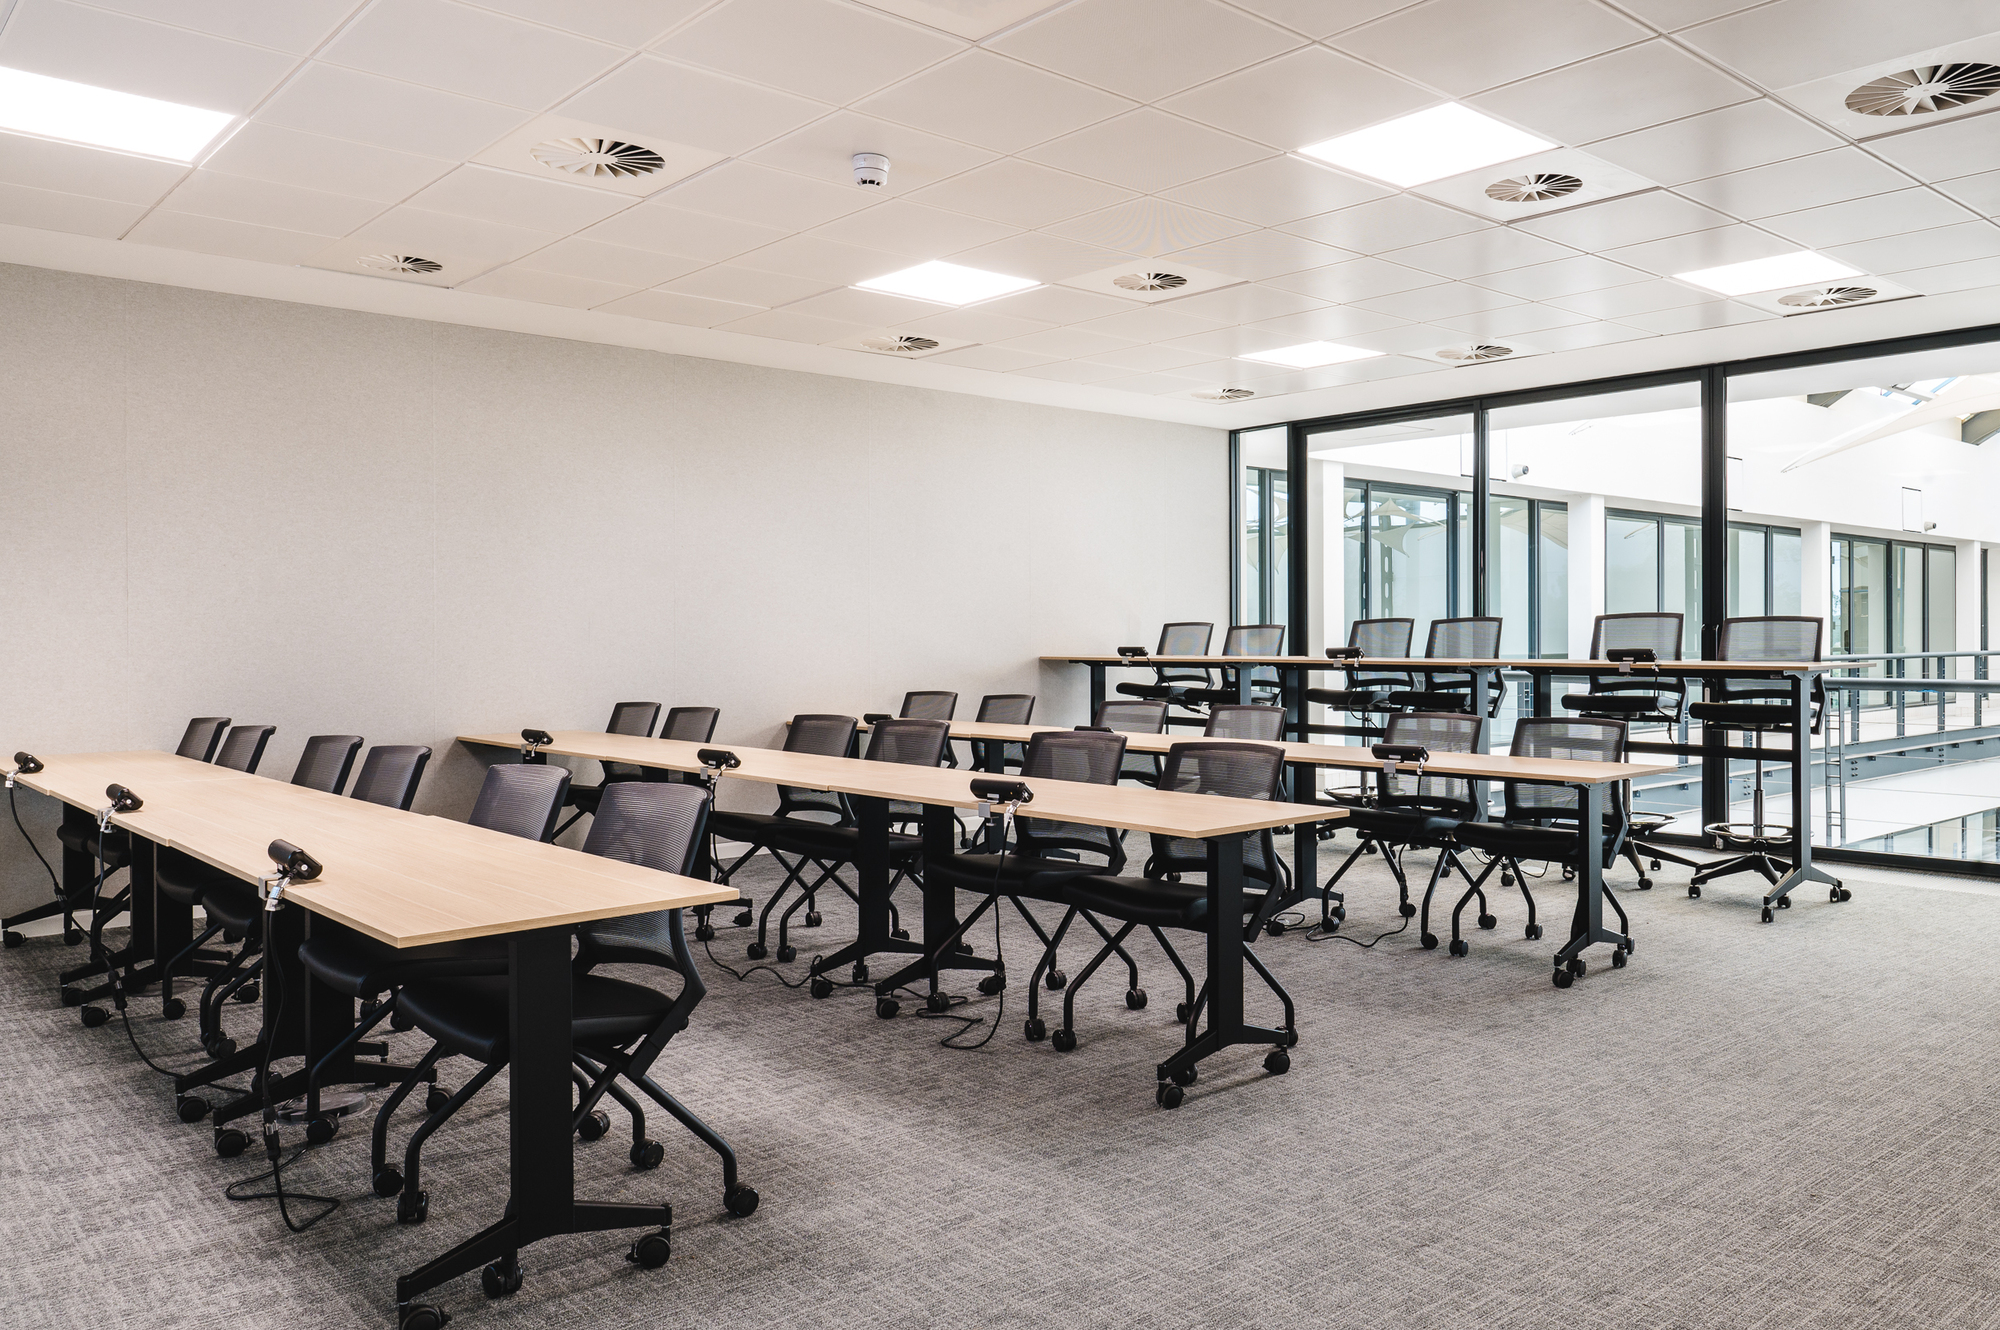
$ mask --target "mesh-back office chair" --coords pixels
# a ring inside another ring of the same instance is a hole
[[[1380,716],[1390,710],[1385,701],[1391,692],[1412,690],[1415,686],[1413,676],[1405,671],[1385,671],[1377,667],[1347,668],[1344,688],[1307,688],[1303,699],[1345,711],[1361,723],[1357,730],[1339,726],[1328,732],[1371,736],[1381,730]],[[1364,659],[1407,659],[1414,631],[1414,619],[1408,618],[1357,619],[1351,624],[1347,647],[1361,652]]]
[[[1420,685],[1415,691],[1389,693],[1385,701],[1390,708],[1436,712],[1459,710],[1486,715],[1489,719],[1497,717],[1506,693],[1506,685],[1496,670],[1488,675],[1488,696],[1483,706],[1472,697],[1474,675],[1464,669],[1419,671]],[[1426,659],[1494,659],[1498,654],[1504,621],[1500,617],[1480,616],[1435,620],[1431,623],[1425,654]]]
[[[645,779],[646,768],[616,762],[603,762],[602,782],[595,786],[570,785],[565,805],[577,811],[555,831],[558,837],[586,814],[594,813],[603,789],[612,783]],[[659,718],[661,703],[641,702],[617,702],[605,730],[606,734],[650,737]]]
[[[1277,668],[1264,666],[1223,666],[1221,687],[1185,689],[1174,699],[1184,705],[1203,707],[1216,703],[1235,703],[1243,700],[1239,687],[1247,670],[1250,701],[1268,701],[1278,696],[1281,690],[1281,680]],[[1282,624],[1234,625],[1226,632],[1221,655],[1249,657],[1282,655],[1286,629]]]
[[[1031,723],[1036,697],[1032,694],[985,695],[981,700],[976,719],[978,723],[1027,725]],[[1020,767],[1025,755],[1025,743],[972,740],[970,744],[974,767],[996,773]]]
[[[1189,688],[1213,687],[1214,677],[1209,669],[1183,665],[1155,666],[1155,679],[1152,683],[1120,682],[1114,690],[1129,697],[1170,702],[1175,700],[1179,692]],[[1155,655],[1165,657],[1206,655],[1212,636],[1213,624],[1205,622],[1174,622],[1163,625]]]
[[[411,807],[432,751],[429,747],[416,745],[378,745],[371,748],[353,785],[349,797],[407,812]]]
[[[1128,701],[1107,700],[1100,705],[1092,722],[1094,726],[1128,734],[1164,734],[1168,723],[1168,703],[1143,700]],[[1122,758],[1119,777],[1150,786],[1157,784],[1160,762],[1158,754],[1127,752]]]
[[[913,691],[906,694],[899,715],[900,719],[922,719],[948,722],[954,717],[958,694],[951,691]]]
[[[774,814],[713,811],[707,825],[712,841],[730,840],[744,843],[747,847],[737,859],[713,873],[716,883],[729,886],[735,873],[760,850],[770,852],[786,875],[765,908],[765,918],[779,895],[796,882],[803,887],[804,860],[793,863],[771,847],[773,836],[793,822],[816,822],[851,827],[853,818],[843,795],[782,785],[777,787],[778,806]],[[792,717],[781,751],[845,758],[851,754],[858,725],[855,717],[829,714],[803,714]],[[748,926],[752,921],[752,900],[739,889],[737,926]],[[820,923],[814,887],[807,887],[807,927]],[[711,941],[715,930],[704,918],[696,929],[698,940]],[[712,863],[722,863],[711,851]],[[764,930],[760,924],[760,945]]]
[[[1050,1038],[1054,1048],[1065,1052],[1075,1048],[1074,997],[1095,971],[1137,927],[1148,927],[1188,984],[1188,996],[1176,1015],[1187,1024],[1187,1041],[1193,1043],[1207,997],[1206,985],[1197,993],[1188,969],[1164,934],[1167,929],[1206,933],[1209,920],[1208,843],[1155,834],[1142,878],[1100,873],[1069,878],[1060,886],[1063,902],[1090,914],[1124,921],[1122,926],[1076,978],[1065,994],[1063,1027]],[[1166,757],[1161,788],[1241,799],[1275,800],[1283,773],[1283,751],[1263,744],[1192,742],[1175,744]],[[1277,853],[1270,829],[1245,834],[1242,839],[1245,927],[1240,937],[1231,936],[1246,960],[1284,1004],[1284,1031],[1295,1031],[1292,998],[1255,954],[1250,942],[1288,892],[1289,870]],[[1265,1062],[1274,1073],[1290,1067],[1281,1047]],[[1143,990],[1135,1002],[1128,992],[1128,1006],[1144,1006]],[[1190,1069],[1181,1086],[1195,1079]]]
[[[1523,859],[1561,865],[1567,875],[1582,872],[1581,793],[1572,787],[1510,781],[1504,782],[1504,821],[1465,822],[1453,834],[1459,846],[1481,851],[1493,858],[1484,871],[1472,881],[1454,908],[1450,954],[1463,957],[1470,949],[1461,935],[1460,916],[1468,901],[1479,900],[1478,925],[1485,930],[1497,926],[1482,889],[1486,877],[1499,868],[1503,885],[1517,883],[1528,909],[1525,937],[1541,938],[1535,903],[1519,863]],[[1622,763],[1626,752],[1626,722],[1613,719],[1530,717],[1517,720],[1510,750],[1511,757]],[[1605,811],[1603,867],[1618,859],[1626,831],[1623,786],[1611,787]],[[1606,882],[1601,890],[1620,920],[1621,932],[1630,931],[1625,914]],[[1626,964],[1623,946],[1613,955],[1614,968]]]
[[[795,911],[812,900],[817,888],[830,881],[859,906],[859,892],[842,879],[840,869],[858,860],[861,833],[852,816],[842,823],[828,825],[802,820],[781,821],[769,834],[769,846],[775,858],[785,852],[799,856],[798,878],[805,890],[780,916],[777,957],[782,963],[796,959],[796,950],[788,941],[788,924]],[[933,767],[940,766],[949,738],[949,723],[941,719],[894,718],[875,721],[863,760]],[[922,836],[891,831],[888,838],[888,858],[894,872],[887,889],[890,896],[906,878],[921,882],[923,854]],[[758,939],[745,949],[752,959],[764,958],[768,916],[785,889],[782,883],[760,914]],[[891,825],[921,819],[922,805],[890,800],[887,808]],[[802,881],[808,866],[819,874],[810,885]],[[807,925],[818,926],[816,910]],[[892,904],[892,922],[900,926]]]
[[[238,725],[230,729],[214,759],[214,765],[250,774],[256,773],[270,739],[275,732],[275,726]]]
[[[292,778],[292,784],[338,795],[344,791],[356,756],[364,741],[360,735],[322,735],[310,737],[307,741]]]
[[[659,738],[684,742],[707,743],[711,741],[719,719],[719,707],[675,707],[670,709],[660,728]]]
[[[945,951],[955,946],[983,913],[1002,899],[1009,899],[1043,945],[1029,984],[1027,1038],[1039,1041],[1046,1033],[1037,1014],[1038,986],[1045,981],[1052,991],[1068,984],[1057,957],[1062,939],[1080,911],[1070,909],[1052,935],[1023,903],[1028,899],[1060,903],[1058,888],[1069,876],[1092,872],[1118,873],[1126,862],[1121,834],[1100,826],[1060,822],[1019,813],[1014,820],[1012,848],[993,842],[994,829],[977,852],[956,854],[926,867],[940,882],[985,898],[944,943]],[[1127,739],[1121,734],[1091,730],[1038,732],[1028,743],[1021,775],[1027,778],[1111,785],[1118,781]],[[1004,971],[981,981],[982,992],[996,993],[1006,984]],[[878,998],[878,1015],[893,1016],[899,1005],[893,997]],[[942,950],[932,956],[931,994],[938,994],[936,966],[945,956]],[[1136,965],[1127,954],[1131,990],[1139,991]],[[1110,935],[1094,918],[1088,922],[1108,941]],[[1084,854],[1101,858],[1102,864],[1083,861]],[[1107,702],[1106,706],[1163,704]]]
[[[650,1170],[662,1163],[664,1148],[646,1138],[644,1110],[618,1081],[636,1086],[719,1155],[723,1163],[725,1207],[731,1215],[746,1216],[756,1209],[758,1194],[738,1182],[735,1153],[722,1138],[650,1077],[650,1069],[706,993],[685,943],[680,910],[581,923],[572,983],[572,1074],[580,1092],[572,1127],[585,1141],[601,1138],[609,1119],[596,1105],[608,1094],[632,1119],[633,1143],[628,1155],[635,1169]],[[388,1168],[378,1146],[375,1186],[381,1196],[399,1192],[398,1220],[415,1224],[427,1217],[428,1193],[420,1185],[420,1153],[425,1140],[510,1062],[509,981],[503,976],[413,980],[401,998],[418,1028],[437,1041],[418,1066],[427,1071],[448,1053],[469,1057],[482,1064],[476,1074],[418,1127],[407,1144],[402,1171]],[[667,872],[686,874],[697,855],[709,805],[707,789],[696,784],[624,782],[606,790],[582,852]],[[605,964],[642,967],[650,977],[677,976],[678,993],[596,972]],[[482,1279],[488,1288],[511,1293],[521,1282],[518,1260],[510,1256],[487,1268]],[[376,1116],[376,1140],[385,1143],[388,1122],[415,1078],[386,1098]]]
[[[1282,741],[1285,718],[1284,707],[1258,704],[1216,704],[1211,706],[1203,737],[1211,739],[1275,742]]]
[[[1810,834],[1809,830],[1765,821],[1763,738],[1768,732],[1788,735],[1791,747],[1805,747],[1822,726],[1826,697],[1822,679],[1814,678],[1808,704],[1809,733],[1798,733],[1789,681],[1722,676],[1714,686],[1716,700],[1694,702],[1688,712],[1706,727],[1749,733],[1758,756],[1753,757],[1752,821],[1746,824],[1724,821],[1703,826],[1716,848],[1734,847],[1744,852],[1704,868],[1690,879],[1689,896],[1699,898],[1701,886],[1718,878],[1752,870],[1774,885],[1796,863],[1796,837]],[[1822,660],[1823,620],[1804,616],[1762,616],[1725,619],[1718,640],[1718,659],[1726,661],[1806,662]],[[1766,901],[1761,915],[1764,923],[1773,920],[1773,906],[1788,908],[1789,896]],[[1849,899],[1852,893],[1830,878],[1830,898],[1836,902]]]
[[[1420,909],[1412,900],[1402,857],[1409,850],[1428,848],[1439,851],[1423,899],[1422,936],[1428,936],[1428,908],[1437,886],[1453,865],[1452,837],[1457,825],[1480,816],[1471,782],[1463,779],[1401,772],[1392,777],[1378,771],[1374,795],[1335,795],[1335,802],[1348,809],[1348,817],[1337,825],[1355,832],[1359,842],[1321,889],[1321,930],[1332,933],[1346,917],[1343,894],[1335,887],[1362,854],[1379,852],[1399,887],[1399,912],[1406,920]],[[1470,753],[1477,750],[1485,719],[1463,713],[1395,713],[1388,717],[1383,743],[1421,746],[1435,754]]]

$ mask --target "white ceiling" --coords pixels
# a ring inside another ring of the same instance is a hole
[[[1886,119],[1846,113],[1840,89],[1928,60],[2000,60],[2000,8],[1959,0],[1790,0],[687,0],[11,0],[0,0],[0,65],[238,114],[243,122],[193,167],[0,133],[0,257],[905,382],[1217,424],[1242,424],[1985,320],[2000,272],[2000,96],[1939,116]],[[1453,99],[1561,144],[1556,151],[1405,191],[1297,157],[1300,146]],[[1923,298],[1792,317],[1678,284],[1671,274],[1813,247]],[[1040,281],[1044,287],[960,310],[851,289],[854,283],[937,257]],[[669,163],[656,180],[576,184],[534,163],[526,149],[552,138],[597,133],[654,148]],[[1496,206],[1484,185],[1542,169],[1579,175],[1585,201]],[[1317,339],[1387,354],[1301,372],[1235,357]],[[1182,268],[1197,279],[1175,298],[1116,292],[1113,274]],[[1532,359],[1458,368],[1429,357],[1441,347],[1499,340]],[[851,347],[892,334],[934,338],[946,349],[911,363]],[[848,159],[863,150],[893,159],[886,189],[854,186]],[[363,261],[384,254],[430,258],[440,272],[373,275]],[[1196,392],[1251,388],[1253,400],[1211,406]]]

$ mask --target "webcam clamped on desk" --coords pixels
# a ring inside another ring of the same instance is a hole
[[[270,843],[267,852],[281,874],[290,881],[310,881],[316,879],[323,870],[323,866],[308,853],[287,841],[279,839]]]
[[[15,767],[6,773],[3,786],[10,791],[14,788],[17,776],[34,774],[44,770],[44,764],[33,755],[25,752],[16,752],[15,757]]]
[[[1428,748],[1422,745],[1379,743],[1371,746],[1371,755],[1381,762],[1384,778],[1392,777],[1397,774],[1398,765],[1404,763],[1416,765],[1419,778],[1430,756]]]
[[[896,719],[897,718],[887,713],[864,713],[863,720],[866,725],[873,726],[885,721]]]
[[[553,736],[545,730],[533,728],[525,728],[520,732],[523,743],[521,750],[524,764],[546,764],[547,756],[540,750],[554,743]]]
[[[122,785],[114,783],[106,787],[106,797],[111,801],[110,812],[129,813],[137,811],[143,807],[143,801],[138,795]]]
[[[1364,652],[1360,647],[1342,646],[1325,648],[1325,656],[1331,660],[1359,660],[1364,658]]]
[[[1033,791],[1024,781],[992,778],[973,778],[970,782],[970,792],[979,801],[978,810],[980,822],[987,823],[994,805],[999,805],[1004,819],[1010,821],[1016,808],[1023,804],[1032,803]]]
[[[1605,654],[1607,659],[1619,663],[1621,673],[1630,673],[1634,664],[1656,665],[1658,659],[1656,651],[1649,647],[1610,648]]]
[[[1119,656],[1129,659],[1136,658],[1144,658],[1150,654],[1147,648],[1143,646],[1121,646],[1116,649]]]
[[[698,750],[697,757],[706,769],[718,771],[740,767],[740,759],[733,751],[713,748],[703,748]]]

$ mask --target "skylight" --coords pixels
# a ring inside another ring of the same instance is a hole
[[[934,260],[910,268],[855,284],[860,289],[903,296],[954,306],[962,306],[1039,286],[1040,282]]]
[[[1676,274],[1678,280],[1727,296],[1735,296],[1773,290],[1784,286],[1801,285],[1861,275],[1859,270],[1812,251],[1802,250],[1793,253]]]
[[[1557,146],[1550,141],[1512,127],[1461,105],[1449,103],[1300,148],[1305,155],[1403,187],[1423,184],[1532,154]]]
[[[236,117],[232,115],[7,68],[0,67],[0,129],[191,163]]]
[[[1237,357],[1245,360],[1276,364],[1299,369],[1308,369],[1379,356],[1382,352],[1320,341],[1315,341]]]

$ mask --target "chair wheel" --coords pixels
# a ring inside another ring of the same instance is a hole
[[[658,1167],[663,1162],[664,1150],[660,1143],[647,1140],[633,1142],[629,1152],[629,1157],[634,1167],[643,1171],[648,1171]]]
[[[804,926],[810,928],[816,928],[822,926],[823,918],[819,911],[808,911],[805,917]]]
[[[810,996],[815,999],[825,999],[831,996],[833,989],[832,981],[823,976],[815,976],[810,983],[809,990]]]
[[[1129,1010],[1140,1010],[1146,1006],[1148,998],[1147,992],[1142,988],[1128,989],[1125,998],[1126,1004]]]
[[[1554,985],[1560,989],[1566,989],[1572,986],[1575,976],[1566,969],[1556,969],[1552,977]]]
[[[73,986],[65,985],[59,989],[59,997],[62,1005],[66,1007],[75,1007],[81,1005],[83,1000],[81,990]]]
[[[108,1022],[110,1018],[109,1013],[103,1009],[95,1006],[84,1006],[81,1012],[81,1023],[86,1028],[96,1028],[102,1026]]]
[[[212,1040],[204,1041],[204,1047],[210,1054],[212,1058],[219,1059],[226,1057],[235,1052],[237,1047],[235,1039],[225,1036],[218,1036]]]
[[[877,1017],[885,1020],[894,1018],[900,1010],[900,1003],[894,997],[879,997],[876,1006]]]
[[[664,1228],[655,1233],[648,1234],[635,1241],[627,1254],[627,1260],[645,1269],[658,1269],[666,1264],[671,1254],[670,1233]]]
[[[11,930],[6,930],[4,934],[0,934],[0,941],[4,941],[5,948],[10,949],[18,948],[24,944],[26,938],[21,933]]]
[[[950,1010],[951,1002],[949,996],[941,992],[935,992],[928,995],[925,1000],[926,1011],[937,1015]]]
[[[1050,1040],[1053,1048],[1060,1052],[1066,1053],[1074,1050],[1077,1045],[1076,1035],[1072,1029],[1062,1028],[1055,1031]]]
[[[725,1195],[725,1208],[730,1215],[739,1218],[749,1217],[757,1209],[760,1199],[759,1194],[755,1189],[740,1185]]]
[[[1484,930],[1490,930],[1497,927],[1497,917],[1489,913],[1482,913],[1477,918],[1478,927]]]
[[[1265,931],[1268,936],[1275,937],[1282,936],[1287,930],[1287,925],[1281,920],[1274,918],[1265,923]]]
[[[869,979],[869,967],[864,963],[857,963],[852,967],[851,976],[852,982],[856,984],[866,984]]]
[[[1789,909],[1791,906],[1791,899],[1788,895],[1778,899],[1776,903],[1777,908],[1782,909]]]
[[[1588,966],[1585,958],[1578,956],[1570,959],[1567,963],[1567,970],[1576,977],[1583,977],[1587,972]]]
[[[402,1310],[399,1322],[399,1330],[441,1330],[452,1318],[440,1308],[425,1304],[416,1304]]]
[[[1276,1075],[1282,1075],[1288,1072],[1290,1068],[1290,1060],[1289,1055],[1284,1049],[1272,1049],[1266,1056],[1263,1064],[1267,1072]]]
[[[1194,1084],[1198,1078],[1198,1068],[1194,1066],[1190,1066],[1173,1071],[1170,1077],[1173,1083],[1184,1087]]]
[[[1331,916],[1334,920],[1344,922],[1347,915],[1344,905],[1336,905],[1331,912]]]
[[[233,1000],[238,1003],[247,1005],[258,1001],[261,995],[260,985],[255,982],[249,982],[240,986],[233,995]]]
[[[220,1128],[214,1133],[213,1144],[218,1156],[224,1158],[236,1158],[244,1153],[248,1145],[248,1138],[245,1133],[234,1128]]]
[[[962,940],[952,945],[952,949],[955,954],[970,956],[975,954],[975,950],[973,945]]]
[[[397,1209],[397,1219],[400,1224],[421,1224],[427,1219],[428,1209],[428,1191],[419,1190],[413,1197],[406,1192],[399,1197]]]
[[[754,917],[752,911],[745,909],[732,918],[734,925],[738,927],[750,927],[754,922]]]
[[[993,996],[1004,990],[1006,986],[1006,979],[1004,974],[997,972],[980,980],[977,986],[979,992],[987,996]]]
[[[1422,946],[1426,949],[1434,949],[1438,947],[1439,943],[1439,938],[1435,934],[1428,932],[1424,932],[1421,937]]]
[[[789,963],[795,960],[797,955],[796,948],[790,944],[780,945],[777,954],[777,959],[782,963]]]
[[[393,1167],[385,1167],[374,1173],[372,1180],[372,1188],[376,1196],[385,1199],[400,1192],[403,1185],[403,1179],[400,1171]]]
[[[1527,925],[1523,935],[1529,940],[1538,940],[1543,937],[1544,933],[1543,927],[1537,923]]]
[[[594,1109],[582,1118],[577,1127],[577,1135],[583,1142],[593,1142],[602,1138],[608,1133],[610,1126],[608,1113],[600,1109]]]
[[[1046,973],[1044,981],[1046,988],[1052,991],[1059,991],[1065,988],[1068,982],[1068,977],[1063,970],[1052,968]]]
[[[1163,1109],[1177,1109],[1184,1100],[1184,1091],[1180,1086],[1170,1083],[1160,1083],[1156,1089],[1156,1103]]]
[[[1687,889],[1687,893],[1690,899],[1700,899],[1702,893],[1700,884],[1690,883]]]
[[[308,1122],[306,1129],[306,1136],[309,1143],[316,1146],[328,1143],[339,1133],[339,1119],[321,1115]]]
[[[1453,957],[1463,957],[1469,953],[1469,944],[1462,938],[1454,938],[1450,944],[1448,950]]]
[[[1641,877],[1638,881],[1638,889],[1644,891],[1651,890],[1654,885],[1653,879],[1649,877]]]
[[[768,954],[768,950],[765,944],[761,942],[752,942],[746,946],[746,956],[753,960],[763,960]]]
[[[1773,908],[1767,905],[1762,908],[1761,915],[1761,922],[1768,924],[1774,922],[1774,913]]]
[[[203,1097],[192,1095],[181,1095],[176,1098],[176,1114],[180,1121],[191,1124],[203,1120],[210,1111],[210,1103]]]
[[[910,935],[908,929],[900,927],[892,930],[891,936],[898,940],[908,940]]]
[[[1627,956],[1624,950],[1620,949],[1614,951],[1611,960],[1611,964],[1613,968],[1624,968],[1627,963]]]
[[[1176,1004],[1176,1017],[1177,1023],[1186,1024],[1189,1018],[1191,1007],[1187,1002],[1181,1002]]]
[[[1842,887],[1834,889],[1836,902],[1846,902],[1851,900],[1852,894],[1851,889]]]
[[[427,1092],[425,1100],[425,1108],[428,1113],[437,1113],[447,1106],[452,1096],[448,1089],[440,1085],[433,1084]]]
[[[1408,901],[1402,901],[1399,906],[1400,913],[1404,918],[1412,917],[1417,914],[1417,906]]]
[[[695,930],[697,940],[704,942],[712,941],[716,934],[713,925],[706,921],[702,921]]]
[[[162,1019],[171,1021],[181,1019],[186,1013],[185,1003],[180,998],[168,998],[163,1001],[161,1012]]]
[[[64,945],[73,947],[79,945],[84,941],[85,935],[81,929],[69,928],[64,931],[62,938]],[[18,941],[9,945],[19,945]],[[13,935],[18,938],[19,934]]]
[[[511,1295],[520,1289],[522,1281],[522,1272],[517,1259],[508,1258],[486,1265],[481,1272],[481,1282],[482,1290],[488,1298],[498,1298]]]
[[[414,1020],[399,1009],[391,1013],[390,1020],[390,1028],[396,1032],[408,1032],[414,1028]]]
[[[1030,1018],[1024,1022],[1023,1030],[1026,1040],[1030,1042],[1039,1042],[1046,1038],[1047,1032],[1045,1022],[1039,1018]]]

